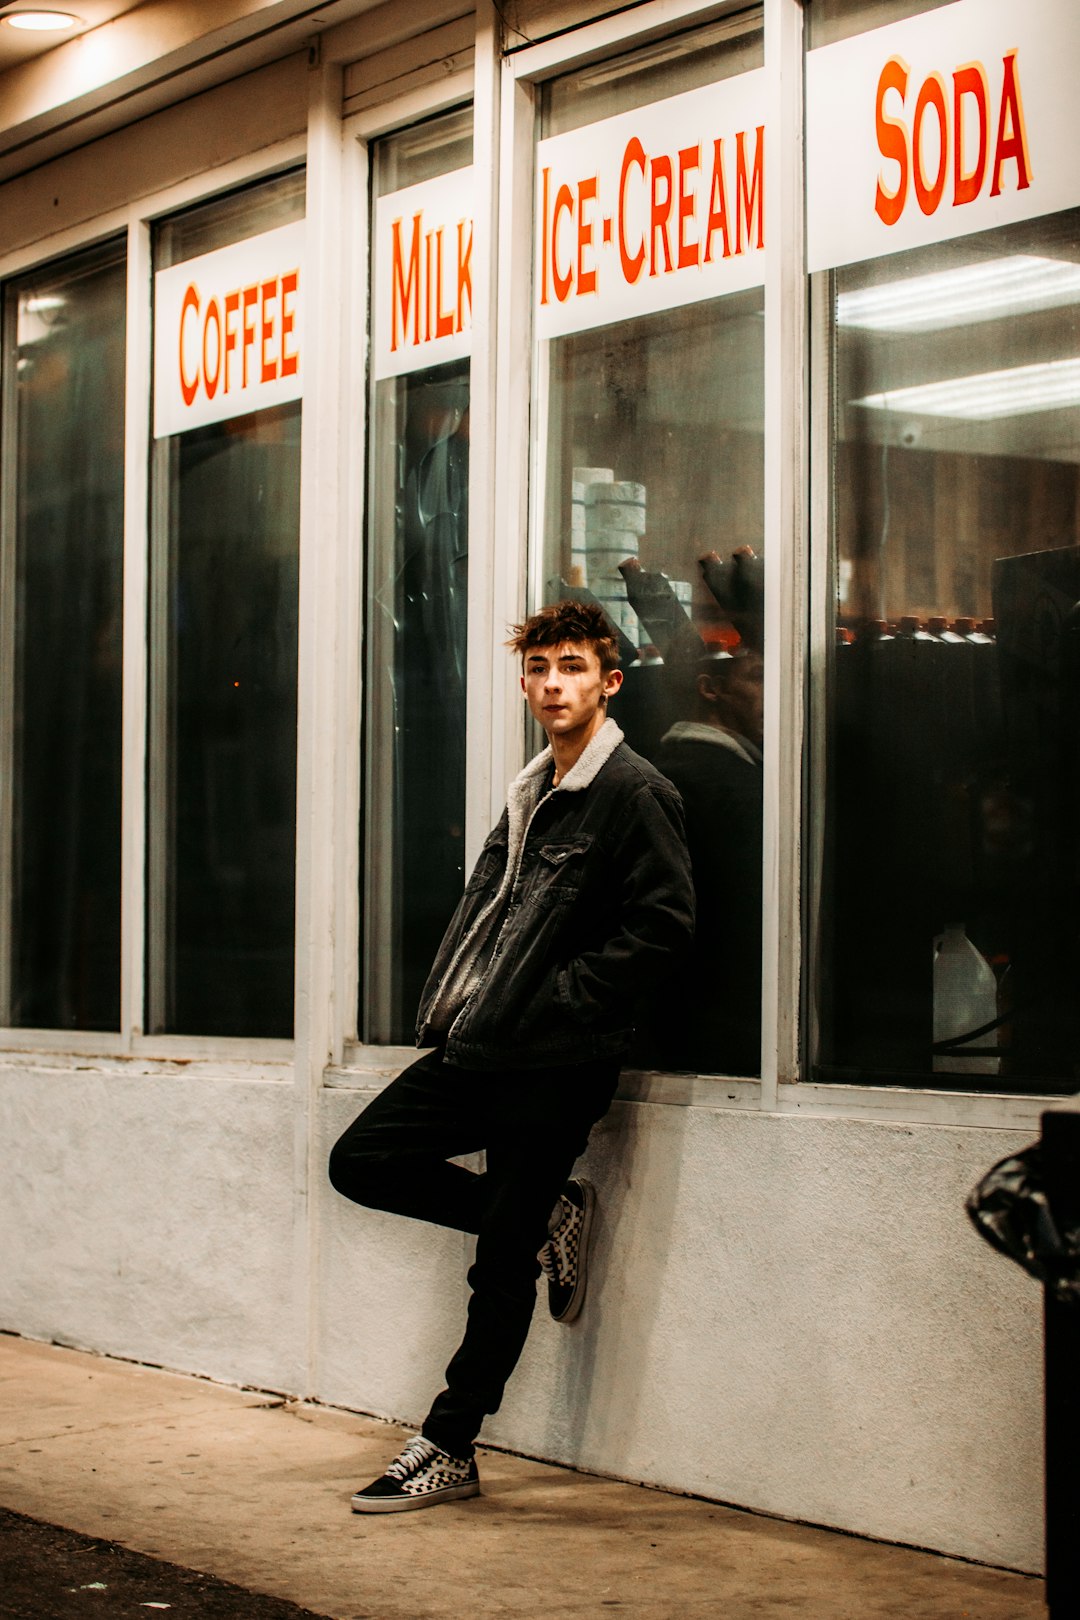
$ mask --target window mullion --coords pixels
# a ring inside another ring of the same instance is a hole
[[[13,880],[14,756],[16,593],[16,449],[15,374],[5,368],[0,425],[0,463],[5,475],[0,486],[0,693],[0,1026],[11,1022],[11,992],[13,937]],[[0,341],[5,359],[14,353],[14,311],[8,312],[6,304],[0,304],[3,317]]]
[[[770,164],[766,198],[765,402],[765,656],[766,660],[764,758],[762,1032],[761,1107],[776,1108],[778,1082],[797,1078],[799,1057],[801,760],[804,668],[805,422],[806,337],[802,211],[802,12],[797,0],[765,0],[764,10]]]
[[[532,279],[533,149],[535,129],[535,92],[532,86],[517,79],[509,62],[502,68],[498,232],[498,340],[497,375],[498,420],[495,433],[497,477],[494,533],[499,537],[493,563],[492,586],[495,631],[524,617],[526,596],[526,560],[529,502],[529,456],[530,380],[532,364]],[[490,797],[487,826],[501,813],[507,783],[524,762],[524,732],[520,694],[507,672],[505,659],[497,658],[492,692]]]
[[[149,418],[151,359],[151,263],[150,230],[147,222],[135,217],[128,228],[125,407],[124,551],[121,831],[121,1037],[126,1051],[144,1028],[145,949],[147,649]]]
[[[491,823],[491,802],[505,784],[493,778],[493,759],[489,741],[494,702],[497,707],[499,662],[494,650],[500,639],[495,584],[499,554],[497,426],[497,351],[495,327],[495,294],[498,265],[501,58],[498,21],[490,0],[480,0],[477,11],[473,146],[475,185],[472,274],[472,343],[470,377],[470,415],[468,647],[469,669],[466,726],[467,751],[465,867],[470,870]]]

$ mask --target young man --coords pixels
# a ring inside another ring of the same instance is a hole
[[[421,1431],[380,1478],[351,1498],[356,1512],[397,1512],[479,1493],[473,1443],[485,1416],[495,1411],[527,1337],[540,1267],[548,1276],[549,1304],[557,1321],[571,1322],[581,1307],[594,1194],[586,1182],[566,1180],[596,1121],[607,1112],[631,1038],[635,1004],[656,987],[693,932],[693,892],[679,796],[670,783],[628,747],[606,707],[621,685],[615,640],[599,607],[563,602],[535,614],[516,630],[510,645],[522,659],[522,689],[549,745],[511,783],[506,810],[486,842],[441,946],[420,1002],[417,1040],[431,1050],[394,1080],[340,1138],[330,1158],[334,1188],[357,1203],[477,1234],[466,1331]],[[486,1171],[478,1175],[448,1159],[486,1149]]]

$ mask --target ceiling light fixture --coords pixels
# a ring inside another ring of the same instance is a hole
[[[40,32],[57,32],[70,29],[78,25],[80,19],[71,13],[49,10],[25,10],[21,11],[4,13],[0,20],[16,30]]]
[[[841,293],[837,296],[836,317],[838,326],[886,332],[928,332],[1080,302],[1080,263],[1028,255],[1011,256]]]
[[[906,387],[866,396],[851,403],[870,409],[964,420],[988,420],[1080,405],[1080,356]]]

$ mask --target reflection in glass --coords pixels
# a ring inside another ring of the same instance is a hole
[[[763,618],[763,291],[754,290],[558,339],[544,346],[547,414],[542,593],[547,601],[574,594],[598,599],[619,632],[625,680],[612,711],[632,747],[657,763],[683,793],[699,903],[696,951],[643,1040],[639,1060],[661,1065],[753,1075],[760,1062],[761,858],[761,657]]]
[[[0,701],[14,722],[8,735],[0,726],[0,856],[10,888],[0,921],[0,1023],[26,1027],[117,1029],[120,1021],[121,675],[126,267],[122,243],[37,271],[8,285],[4,301],[4,499],[0,578]]]
[[[466,358],[374,382],[370,447],[365,646],[366,690],[361,1037],[371,1042],[411,1042],[419,996],[443,932],[460,897],[464,880],[465,764],[470,363]],[[466,109],[428,121],[376,145],[374,193],[380,197],[471,163],[472,112]]]
[[[1080,399],[1073,372],[1080,347],[1080,215],[1071,212],[836,272],[833,530],[836,568],[829,693],[818,1007],[820,1072],[827,1078],[909,1077],[914,1083],[1012,1090],[1074,1089],[1080,1076],[1078,889],[1080,882],[1080,750],[1075,719],[1080,692]]]
[[[367,952],[369,1009],[366,1039],[374,1041],[409,1041],[420,991],[464,881],[465,708],[468,542],[468,360],[377,384],[376,420],[383,447],[392,447],[392,473],[375,447],[375,539],[370,560],[368,681],[370,757],[367,832]]]
[[[809,46],[814,47],[825,45],[951,4],[953,0],[815,0],[812,8],[807,6],[806,23]]]
[[[235,1036],[289,1037],[293,1019],[298,564],[301,406],[296,402],[202,427],[156,442],[154,464],[154,543],[151,586],[150,822],[148,836],[148,1028],[156,1032]],[[164,223],[154,241],[157,268],[303,217],[303,177],[290,175]]]
[[[712,85],[763,65],[762,5],[753,4],[736,13],[680,34],[675,34],[554,80],[543,89],[542,132],[545,137],[560,134],[689,90]]]

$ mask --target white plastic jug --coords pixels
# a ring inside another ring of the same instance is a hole
[[[963,924],[951,924],[934,942],[933,983],[933,1042],[954,1039],[993,1021],[997,1016],[997,983],[992,967],[967,937]],[[948,1054],[934,1054],[933,1072],[995,1074],[1000,1072],[1000,1058],[996,1056],[968,1056],[960,1049]],[[998,1032],[993,1030],[970,1043],[978,1048],[998,1045]]]

